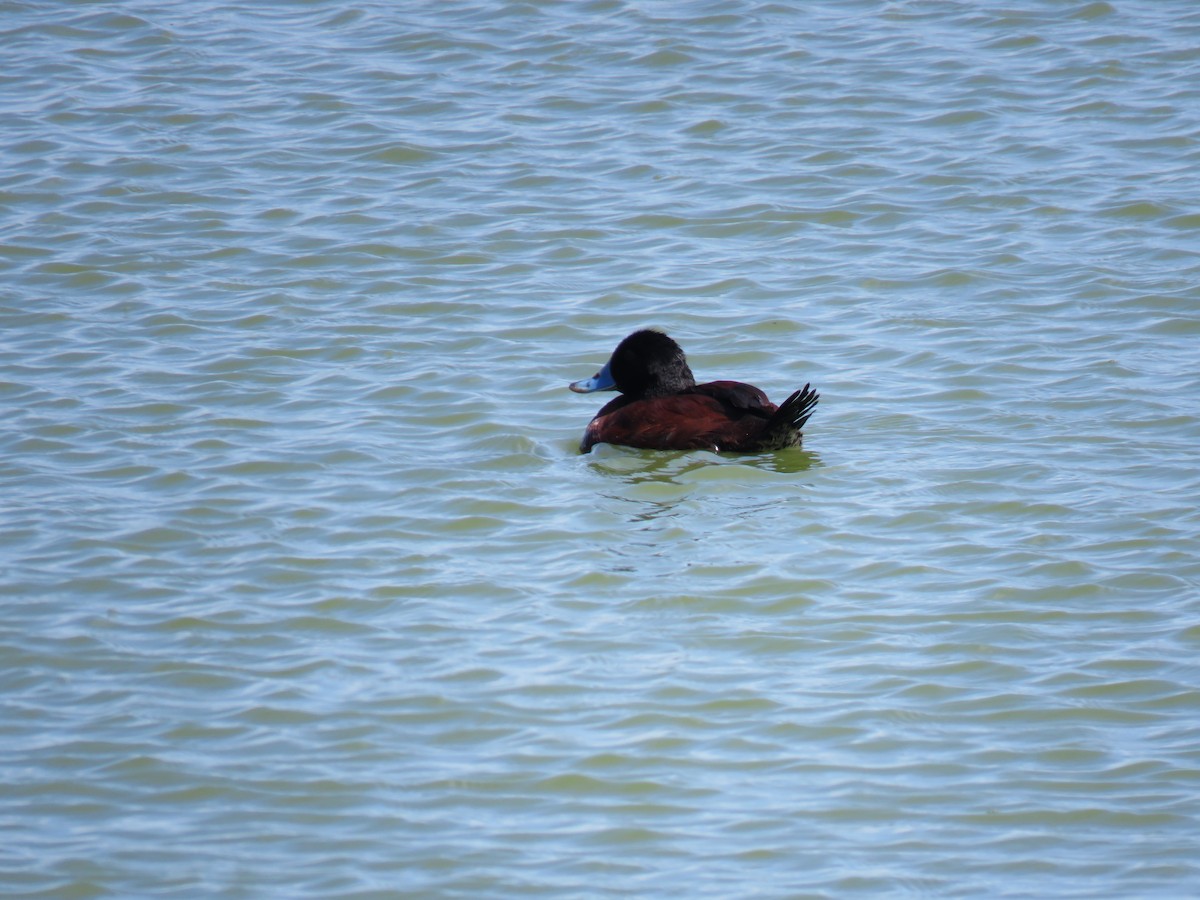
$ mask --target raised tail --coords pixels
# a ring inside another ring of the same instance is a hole
[[[803,388],[793,393],[783,402],[772,416],[763,432],[763,449],[781,449],[800,445],[802,438],[802,428],[814,412],[820,395],[807,384]]]

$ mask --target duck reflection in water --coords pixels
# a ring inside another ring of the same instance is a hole
[[[734,381],[716,381],[697,385],[680,346],[663,332],[641,329],[622,340],[607,363],[591,378],[572,383],[568,387],[574,392],[617,391],[622,395],[605,404],[587,426],[579,449],[586,454],[598,442],[655,450],[704,450],[747,453],[779,450],[802,445],[802,428],[813,412],[820,396],[808,385],[793,393],[777,408],[758,387]]]

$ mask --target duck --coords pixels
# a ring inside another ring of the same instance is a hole
[[[598,442],[654,450],[699,450],[741,453],[766,452],[802,446],[802,429],[814,411],[820,395],[807,384],[776,407],[762,390],[750,384],[726,380],[697,384],[681,347],[663,331],[644,329],[632,333],[620,342],[607,362],[593,377],[570,383],[569,389],[578,393],[616,391],[621,394],[603,406],[586,427],[579,450],[587,454]]]

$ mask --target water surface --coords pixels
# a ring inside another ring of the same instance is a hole
[[[1200,14],[1189,3],[1037,1],[997,8],[957,2],[214,3],[0,3],[0,398],[0,564],[4,595],[0,632],[0,890],[17,896],[730,896],[1177,897],[1199,881],[1200,417]],[[568,393],[631,330],[652,324],[678,338],[699,377],[751,380],[777,400],[810,380],[823,394],[801,450],[744,457],[575,447],[599,400]]]

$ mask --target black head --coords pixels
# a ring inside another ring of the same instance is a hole
[[[634,398],[647,398],[674,394],[694,386],[695,381],[682,350],[677,343],[664,333],[651,330],[641,330],[631,334],[620,342],[609,361],[593,378],[572,384],[571,389],[581,393],[599,390],[615,390]]]

